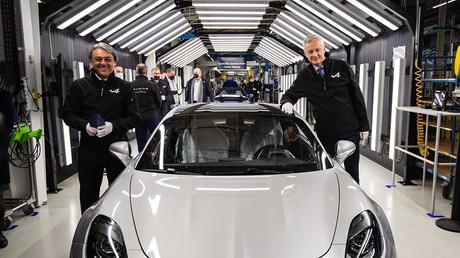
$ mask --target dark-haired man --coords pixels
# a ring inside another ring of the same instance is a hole
[[[93,46],[89,56],[91,69],[89,76],[74,81],[66,97],[64,106],[62,110],[62,117],[66,124],[75,129],[81,131],[81,137],[78,149],[78,173],[80,185],[80,204],[82,213],[92,205],[98,199],[104,172],[104,168],[110,185],[125,167],[109,151],[110,144],[117,141],[127,140],[126,133],[129,129],[133,128],[141,121],[136,97],[130,84],[114,75],[114,70],[117,60],[117,56],[114,49],[106,43],[98,43]]]

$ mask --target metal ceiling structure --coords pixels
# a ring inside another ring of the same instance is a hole
[[[160,61],[181,67],[204,55],[240,55],[256,53],[280,67],[286,66],[302,60],[303,39],[310,34],[317,34],[323,36],[327,49],[336,49],[378,36],[385,32],[397,30],[407,25],[407,20],[397,11],[390,8],[381,1],[373,0],[290,0],[280,1],[258,0],[244,1],[210,0],[86,0],[74,0],[52,14],[48,17],[60,29],[73,30],[81,36],[91,35],[98,41],[105,41],[145,56],[156,53]],[[183,37],[185,33],[189,37]]]

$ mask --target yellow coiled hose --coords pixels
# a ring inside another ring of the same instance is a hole
[[[422,114],[417,114],[417,143],[419,147],[419,151],[422,156],[425,156],[425,139],[424,141],[425,136],[424,129],[425,131],[424,122],[424,118]],[[417,106],[421,107],[422,105],[423,94],[422,83],[422,70],[418,65],[418,61],[416,58],[415,63],[415,71],[416,93],[416,102]],[[426,153],[427,157],[429,155],[428,150]]]

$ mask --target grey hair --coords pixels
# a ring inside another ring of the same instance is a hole
[[[89,55],[89,59],[92,60],[92,54],[95,49],[102,49],[109,53],[113,55],[114,59],[115,63],[116,62],[118,58],[117,57],[116,52],[114,48],[108,44],[103,42],[99,42],[94,45],[93,46],[91,50]]]
[[[313,34],[314,35],[309,35],[305,38],[303,44],[304,42],[304,47],[307,43],[311,43],[309,42],[316,40],[320,41],[320,42],[324,48],[325,44],[323,40],[319,35]]]

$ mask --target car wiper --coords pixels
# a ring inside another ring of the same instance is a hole
[[[139,169],[139,170],[147,172],[167,173],[172,174],[187,174],[194,175],[198,174],[200,175],[202,174],[197,172],[185,171],[181,170],[177,171],[176,170],[172,168],[164,169],[156,169],[146,168],[144,169]]]
[[[204,174],[209,175],[257,175],[274,174],[293,173],[292,171],[287,171],[267,170],[262,170],[255,168],[248,168],[245,170],[223,171],[208,171]]]

